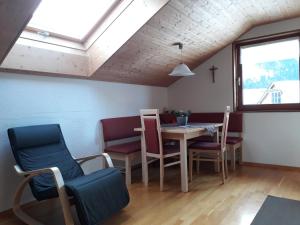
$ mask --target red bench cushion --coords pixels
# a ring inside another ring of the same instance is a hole
[[[174,115],[167,113],[162,113],[164,114],[160,114],[160,122],[161,124],[165,124],[176,123],[177,120],[176,119],[175,115]]]
[[[227,137],[226,143],[229,144],[235,144],[239,143],[243,141],[243,138],[241,137]]]
[[[128,154],[136,152],[141,151],[141,142],[139,141],[134,141],[136,142],[131,142],[120,144],[110,146],[106,148],[105,147],[105,152],[109,153],[110,152],[119,153]]]

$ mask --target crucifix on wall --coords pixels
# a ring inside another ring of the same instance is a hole
[[[212,80],[214,84],[215,82],[215,72],[218,68],[213,65],[211,68],[208,69],[212,72]]]

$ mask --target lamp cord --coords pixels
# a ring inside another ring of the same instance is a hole
[[[181,46],[181,62],[183,65],[183,57],[182,54],[183,56],[182,51],[183,51]]]

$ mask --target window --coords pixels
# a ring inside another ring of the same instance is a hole
[[[121,2],[121,0],[42,0],[39,6],[35,12],[27,27],[27,29],[36,31],[42,34],[47,36],[48,34],[62,38],[71,39],[77,41],[82,41],[94,28],[97,24],[107,17],[107,14],[113,9],[115,5]]]
[[[238,110],[252,111],[263,110],[277,111],[284,110],[300,110],[300,96],[299,73],[299,38],[300,32],[292,32],[288,33],[236,42],[234,45],[234,53],[235,91],[235,100]]]

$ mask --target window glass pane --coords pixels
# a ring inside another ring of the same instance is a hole
[[[37,9],[28,25],[29,26],[40,30],[54,33],[81,40],[85,37],[88,33],[116,2],[121,0],[42,0],[42,1]]]
[[[270,104],[299,103],[299,41],[297,37],[292,39],[287,39],[274,42],[269,42],[257,45],[241,47],[241,53],[240,57],[242,66],[242,79],[243,105]]]

